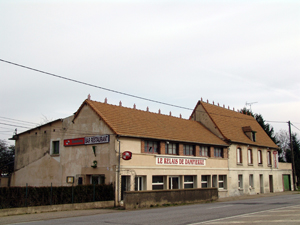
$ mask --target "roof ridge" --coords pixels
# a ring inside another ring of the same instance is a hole
[[[115,107],[120,107],[125,108],[131,110],[136,110],[147,113],[151,113],[153,114],[165,116],[170,117],[186,120],[190,120],[185,118],[179,116],[179,117],[171,115],[160,113],[161,112],[159,108],[159,112],[156,112],[150,111],[134,108],[128,107],[121,105],[116,105],[105,102],[102,102],[93,100],[89,100],[87,99],[88,101],[97,102],[95,103],[105,104]]]

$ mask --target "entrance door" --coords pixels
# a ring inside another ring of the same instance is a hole
[[[130,176],[121,176],[121,200],[123,200],[124,196],[124,191],[130,191]]]
[[[180,188],[179,185],[179,177],[169,177],[169,189],[179,189]]]
[[[273,192],[273,176],[271,175],[269,175],[269,184],[270,192]]]
[[[283,175],[284,190],[285,191],[290,191],[291,190],[290,175]]]
[[[263,178],[263,174],[258,175],[260,176],[260,193],[264,193],[264,187]]]

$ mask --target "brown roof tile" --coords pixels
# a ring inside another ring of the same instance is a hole
[[[228,145],[198,122],[190,120],[145,111],[102,103],[90,100],[86,100],[76,113],[75,119],[80,112],[80,110],[86,102],[107,124],[117,135],[124,136],[147,138],[156,139],[175,141],[197,143],[217,145],[227,146]]]
[[[225,137],[233,142],[243,143],[248,144],[268,147],[275,148],[279,148],[270,138],[255,119],[253,116],[247,115],[228,109],[200,101],[199,100],[199,104],[201,104],[206,111],[214,122],[218,128]],[[248,138],[246,134],[244,133],[243,129],[250,131],[249,129],[256,132],[256,141],[254,142]]]

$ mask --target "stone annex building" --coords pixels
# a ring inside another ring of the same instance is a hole
[[[278,146],[272,141],[253,117],[203,101],[199,101],[189,119],[184,119],[152,112],[139,110],[134,107],[130,108],[108,104],[106,99],[104,103],[86,99],[74,115],[64,119],[59,119],[19,134],[12,137],[16,142],[15,171],[11,179],[11,186],[44,186],[76,185],[98,183],[114,183],[116,192],[116,199],[122,199],[124,191],[218,187],[220,197],[273,192],[279,192],[292,189],[292,167],[290,163],[278,163]]]

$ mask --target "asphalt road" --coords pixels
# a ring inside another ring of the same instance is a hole
[[[59,213],[65,213],[58,211],[55,218],[55,212],[48,215],[53,215],[52,217],[40,218],[38,216],[43,217],[43,213],[38,215],[25,215],[4,217],[0,219],[0,224],[30,224],[35,225],[39,224],[43,225],[62,224],[66,225],[87,224],[144,224],[184,224],[188,225],[207,224],[260,224],[264,225],[271,224],[283,224],[287,225],[300,224],[300,194],[286,194],[274,196],[247,199],[226,201],[202,204],[189,205],[169,207],[163,207],[140,210],[129,211],[119,210],[93,210],[88,216],[85,212],[77,211],[65,212],[68,217],[64,218],[60,218]],[[21,221],[19,220],[22,216],[25,217]],[[5,218],[8,220],[5,223]]]

